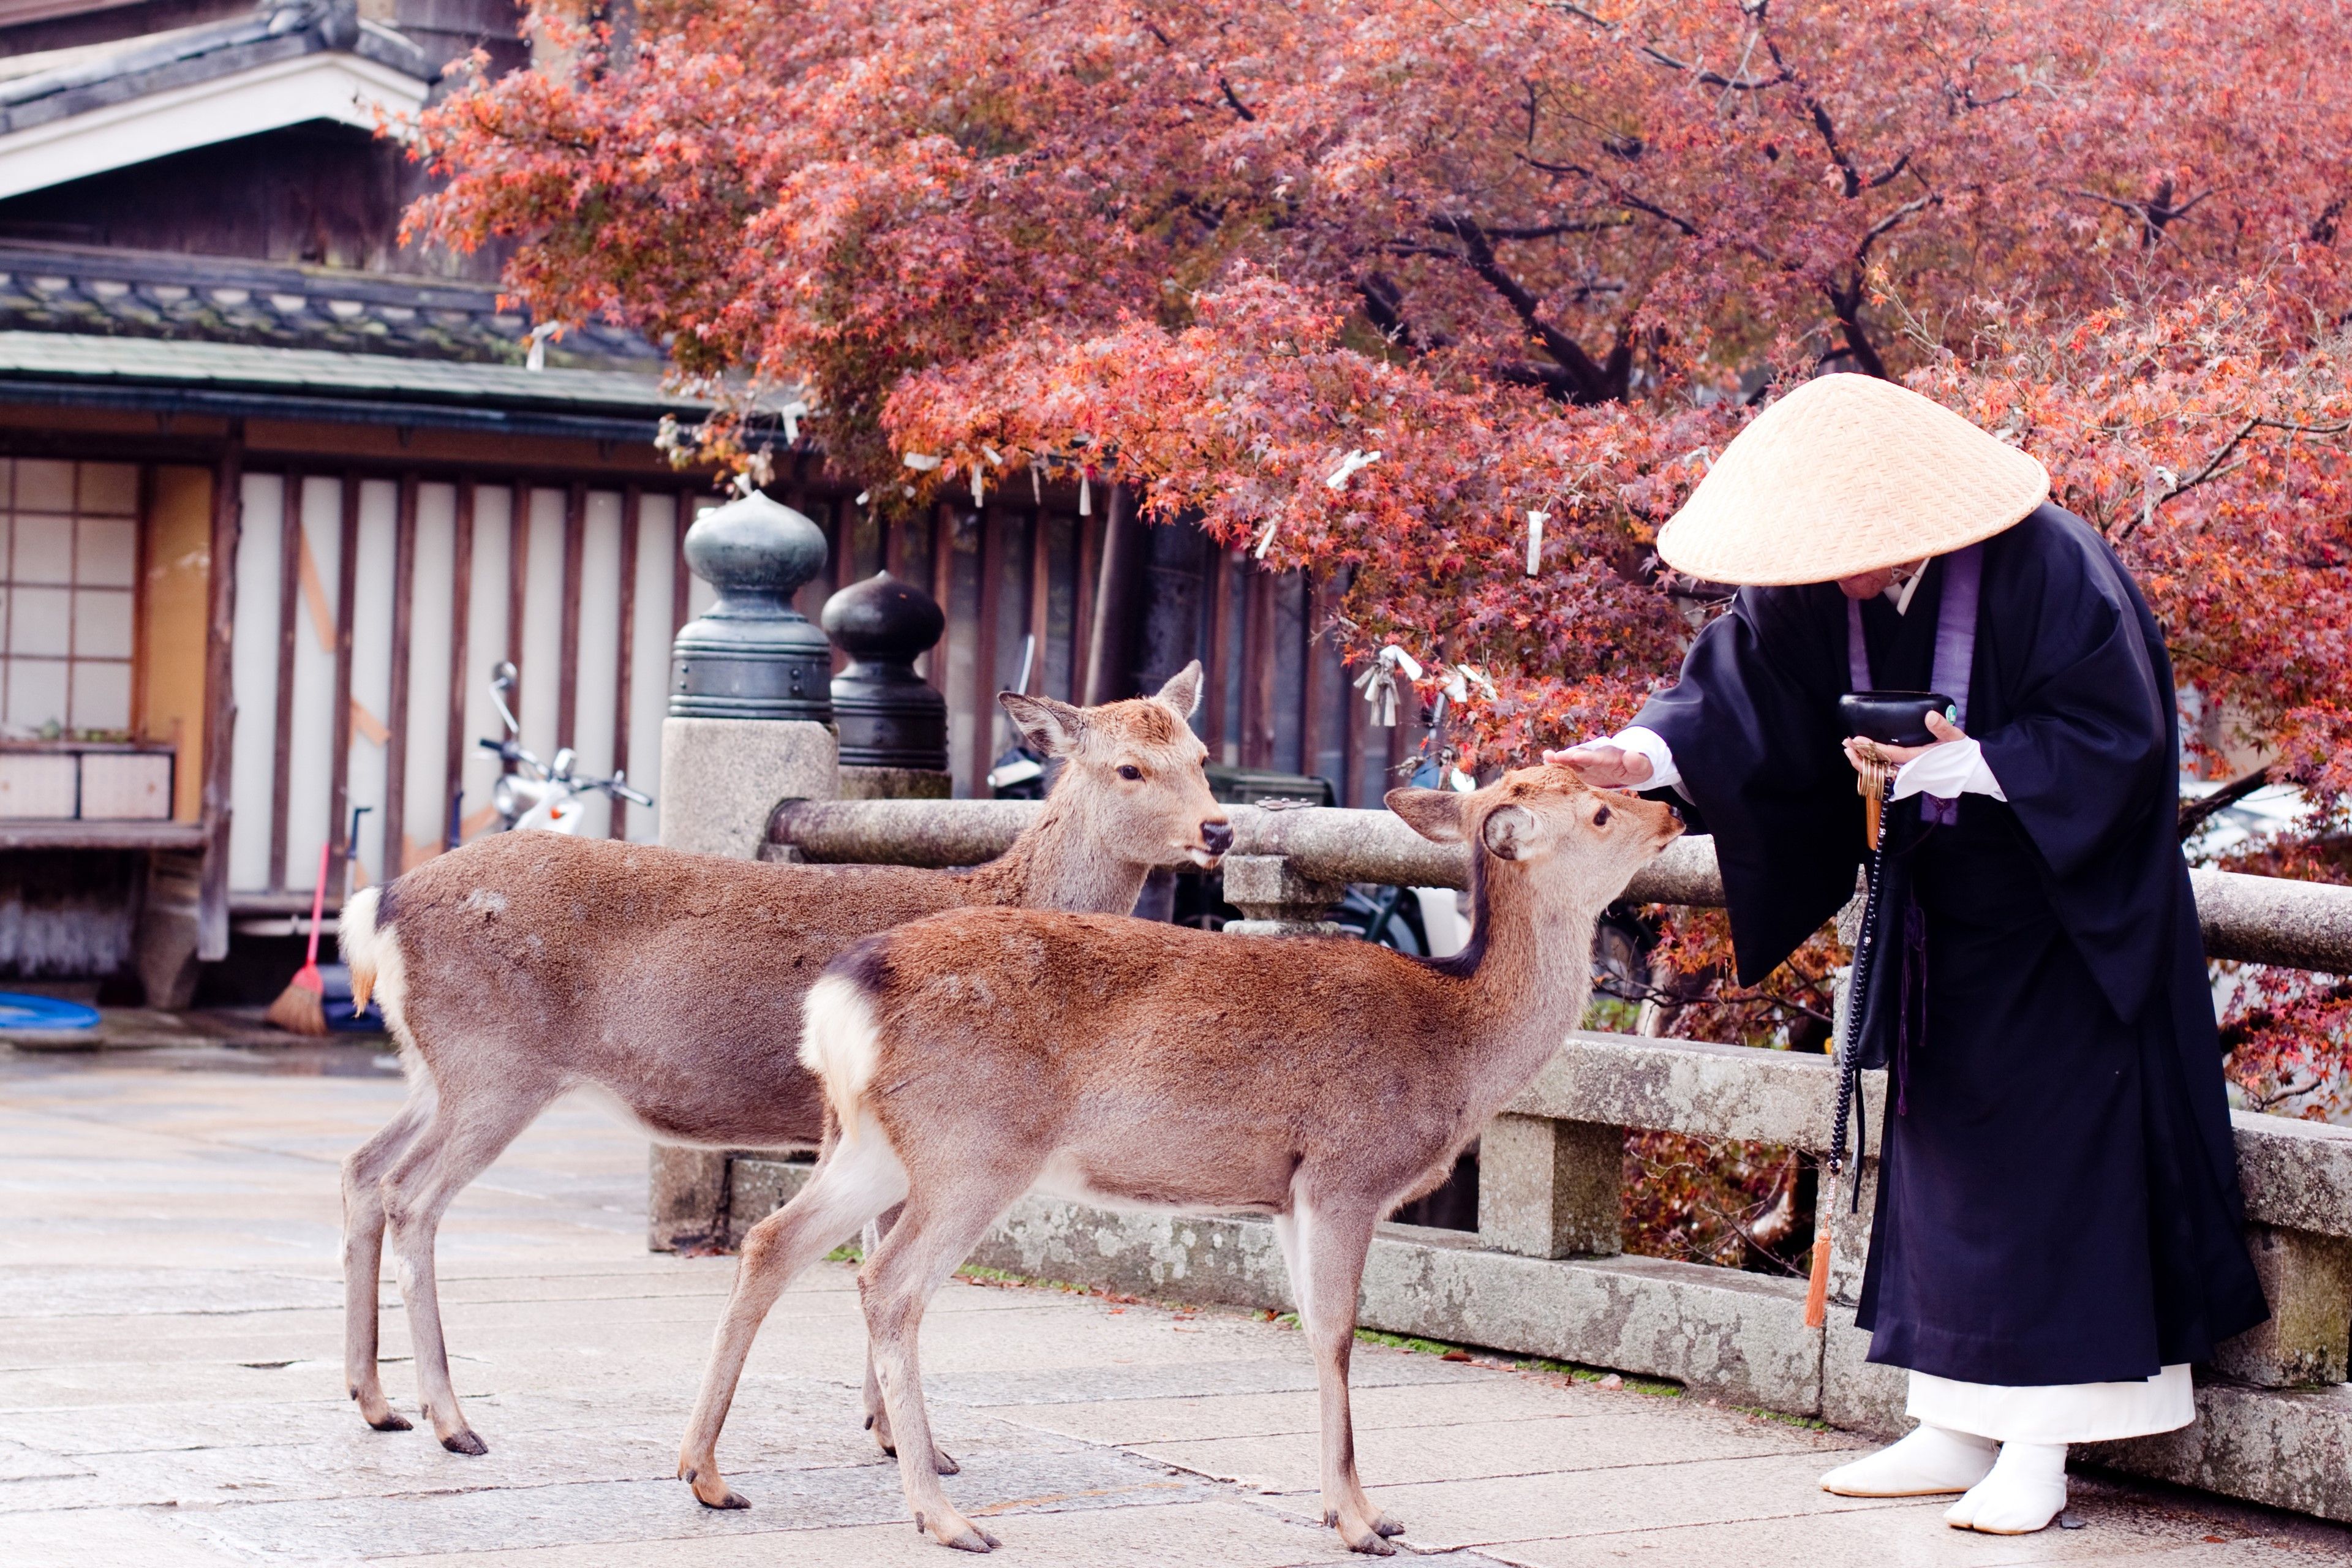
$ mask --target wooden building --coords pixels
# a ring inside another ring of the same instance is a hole
[[[681,567],[678,541],[711,482],[670,469],[651,442],[664,413],[691,414],[663,391],[656,348],[595,324],[544,341],[496,297],[495,258],[419,253],[398,245],[398,214],[422,187],[399,148],[373,134],[378,113],[428,102],[448,62],[479,45],[505,66],[528,58],[508,0],[0,0],[0,979],[105,981],[112,996],[180,1004],[234,942],[284,942],[327,856],[330,890],[393,873],[491,825],[488,668],[502,658],[520,666],[523,741],[543,756],[570,745],[587,772],[622,770],[655,796],[670,637],[709,592]],[[991,760],[1011,742],[992,694],[1018,680],[1024,645],[1039,650],[1030,689],[1078,700],[1124,695],[1202,656],[1213,673],[1200,724],[1218,761],[1330,777],[1349,802],[1374,804],[1412,738],[1366,728],[1328,645],[1309,645],[1320,595],[1309,584],[1264,574],[1187,528],[1142,529],[1109,492],[1007,489],[887,525],[803,458],[773,492],[820,519],[835,559],[801,602],[813,616],[833,585],[885,568],[931,588],[950,618],[931,673],[950,699],[957,793],[982,794]],[[587,830],[651,840],[656,816],[597,801]],[[355,843],[343,843],[352,807],[368,806]]]

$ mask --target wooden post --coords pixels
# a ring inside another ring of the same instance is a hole
[[[1365,732],[1369,708],[1350,682],[1345,688],[1344,754],[1341,806],[1355,807],[1360,805]],[[1346,673],[1343,663],[1342,677]]]
[[[1003,535],[1004,512],[991,507],[981,513],[980,588],[975,659],[971,695],[974,718],[973,751],[969,760],[968,788],[972,795],[984,798],[993,754],[997,650],[996,633],[1002,597],[1000,583],[1004,551]]]
[[[1213,573],[1212,626],[1208,662],[1205,673],[1207,688],[1202,736],[1212,764],[1232,761],[1227,755],[1227,668],[1234,620],[1231,552],[1213,543],[1210,554]]]
[[[559,749],[572,746],[576,739],[577,706],[579,679],[578,659],[583,569],[586,486],[582,481],[574,480],[567,490],[563,541],[562,589],[556,743]]]
[[[329,887],[340,889],[351,852],[345,818],[349,806],[349,754],[352,727],[351,681],[362,481],[356,473],[346,472],[341,478],[341,509],[337,584],[331,799]]]
[[[1134,619],[1134,584],[1140,579],[1145,548],[1144,528],[1130,488],[1123,484],[1111,487],[1087,636],[1088,647],[1082,701],[1092,706],[1130,696],[1131,671],[1125,668],[1132,651],[1128,633]]]
[[[1303,611],[1302,703],[1300,735],[1300,773],[1311,775],[1318,774],[1322,738],[1321,704],[1324,700],[1324,658],[1319,635],[1324,617],[1321,579],[1311,572],[1305,574]]]
[[[304,542],[301,523],[303,475],[289,468],[283,481],[280,528],[280,560],[277,675],[268,882],[271,890],[285,890],[290,811],[290,757],[294,697],[294,667],[302,588],[300,569]]]
[[[952,561],[955,527],[952,510],[943,502],[932,509],[931,595],[950,622],[950,635],[952,626]],[[926,678],[952,703],[952,695],[948,689],[948,647],[951,637],[943,634],[940,643],[924,656]]]
[[[204,778],[200,800],[205,841],[199,877],[197,959],[212,963],[226,957],[229,944],[228,886],[228,841],[232,820],[233,742],[236,714],[233,671],[233,638],[236,607],[236,563],[240,532],[245,421],[232,418],[215,469],[207,568],[208,636],[205,661],[205,705],[202,738]]]
[[[672,637],[686,625],[689,615],[689,600],[692,574],[684,554],[685,535],[695,520],[694,494],[681,491],[676,499],[673,524],[673,573]]]
[[[413,471],[400,479],[395,528],[395,552],[391,641],[391,666],[387,711],[386,774],[383,820],[384,849],[379,879],[391,880],[406,868],[405,778],[407,758],[410,696],[410,658],[416,541],[416,518],[419,479]]]
[[[624,489],[622,505],[615,707],[612,763],[614,774],[625,774],[628,764],[632,700],[635,597],[642,499],[639,488],[631,485]],[[616,840],[626,837],[626,802],[616,797],[611,799],[609,836]]]
[[[530,528],[531,491],[530,485],[519,482],[512,487],[509,512],[509,593],[505,660],[514,666],[517,674],[514,687],[507,695],[508,707],[520,723],[523,711],[521,677],[524,666],[524,626]]]
[[[1043,693],[1046,689],[1045,671],[1047,665],[1051,572],[1048,516],[1043,510],[1031,512],[1030,541],[1031,562],[1028,627],[1034,651],[1029,694]],[[1082,525],[1089,520],[1078,520]]]
[[[469,628],[476,491],[472,479],[459,479],[456,489],[455,510],[451,673],[448,687],[444,789],[436,808],[443,816],[435,825],[436,842],[450,836],[448,819],[460,798],[463,767],[468,739],[466,733],[467,696],[468,688]]]
[[[1071,634],[1071,700],[1079,703],[1087,702],[1091,674],[1092,632],[1097,591],[1096,577],[1099,568],[1101,529],[1093,518],[1075,519],[1076,536],[1074,606]],[[1114,487],[1110,505],[1116,510],[1121,487]]]

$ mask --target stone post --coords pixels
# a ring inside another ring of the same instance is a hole
[[[1540,1258],[1618,1255],[1622,1250],[1622,1173],[1624,1146],[1622,1128],[1504,1113],[1494,1118],[1482,1135],[1478,1150],[1478,1237],[1481,1247]]]
[[[2273,1315],[2267,1322],[2219,1346],[2212,1363],[2216,1371],[2266,1388],[2343,1384],[2352,1375],[2352,1239],[2257,1225],[2247,1226],[2247,1242]]]
[[[683,551],[690,567],[719,589],[719,600],[708,615],[682,628],[674,644],[672,697],[663,732],[660,816],[662,843],[668,847],[746,858],[756,858],[772,809],[781,798],[833,798],[838,791],[830,692],[830,648],[820,632],[790,606],[792,595],[823,568],[827,553],[823,533],[810,519],[756,492],[701,516],[688,532]]]
[[[1345,894],[1345,885],[1307,877],[1285,856],[1227,855],[1222,862],[1224,900],[1242,910],[1244,919],[1227,922],[1223,930],[1236,935],[1346,935],[1347,929],[1322,918]]]
[[[825,604],[820,620],[828,637],[850,658],[845,668],[831,679],[831,697],[840,737],[840,795],[849,799],[950,798],[946,701],[940,691],[915,673],[912,661],[938,643],[945,629],[945,615],[928,593],[885,572],[835,593]]]
[[[746,859],[757,858],[772,810],[784,798],[833,798],[837,793],[836,749],[830,700],[830,647],[816,628],[790,606],[792,595],[823,568],[827,553],[823,533],[810,519],[757,492],[703,514],[688,531],[683,549],[688,566],[719,590],[710,613],[682,629],[674,643],[671,703],[663,727],[659,814],[662,844],[667,847]],[[651,1153],[648,1243],[655,1251],[725,1244],[729,1207],[729,1154],[656,1143]]]

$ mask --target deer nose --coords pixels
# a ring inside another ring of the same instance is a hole
[[[1212,854],[1222,856],[1229,850],[1234,841],[1234,829],[1227,821],[1203,821],[1201,826],[1201,835],[1203,846]]]
[[[1666,806],[1669,816],[1675,822],[1681,825],[1685,820],[1682,813],[1669,802]]]

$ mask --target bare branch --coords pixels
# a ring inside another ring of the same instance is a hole
[[[1521,153],[1517,159],[1529,167],[1549,174],[1589,180],[1607,190],[1612,202],[1660,219],[1676,228],[1687,237],[1697,237],[1702,231],[1689,220],[1632,194],[1618,182],[1580,164],[1550,163]]]
[[[1245,122],[1255,122],[1258,117],[1244,103],[1228,79],[1221,74],[1218,79],[1223,97],[1239,117]]]

